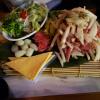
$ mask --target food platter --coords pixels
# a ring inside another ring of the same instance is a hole
[[[100,45],[100,26],[97,20],[97,16],[85,8],[84,8],[79,7],[68,10],[59,10],[53,11],[51,10],[48,15],[48,18],[43,26],[35,34],[30,36],[25,39],[18,40],[15,42],[12,41],[8,41],[2,44],[0,44],[0,57],[2,68],[1,66],[2,71],[6,72],[8,71],[9,72],[13,70],[11,69],[14,69],[19,72],[24,75],[29,75],[35,71],[36,71],[34,76],[37,76],[38,71],[39,72],[44,70],[41,69],[46,67],[46,68],[43,73],[50,72],[54,73],[54,72],[58,73],[62,75],[65,74],[67,77],[68,73],[70,76],[74,74],[77,76],[83,76],[78,73],[81,73],[83,69],[90,69],[90,73],[93,69],[97,68],[98,72],[94,75],[94,73],[91,75],[97,76],[96,75],[100,76],[100,71],[98,70],[100,66],[99,62],[100,58],[100,51],[99,53]],[[30,70],[25,67],[24,67],[20,69],[19,67],[25,64],[26,66],[28,62],[30,64],[26,67],[32,68],[33,72],[30,72]],[[32,59],[35,61],[36,59],[38,60],[35,62],[37,67],[32,67],[33,64]],[[40,62],[41,63],[37,64],[37,61]],[[28,70],[23,71],[25,68]],[[42,58],[40,57],[44,57],[44,61]],[[39,68],[37,72],[36,68]],[[77,73],[77,75],[75,74],[75,70]],[[8,67],[9,67],[11,68],[9,70]],[[7,68],[4,67],[5,65]],[[40,61],[43,60],[42,62]],[[15,74],[10,74],[13,75]],[[18,64],[19,61],[19,65]]]

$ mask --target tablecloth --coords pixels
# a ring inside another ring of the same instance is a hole
[[[8,84],[12,95],[17,98],[26,97],[42,96],[55,95],[67,94],[80,93],[96,92],[100,92],[100,78],[83,78],[67,77],[63,77],[47,76],[43,76],[43,75],[39,77],[38,80],[32,81],[33,80],[28,80],[23,77],[19,76],[13,76],[4,78]]]

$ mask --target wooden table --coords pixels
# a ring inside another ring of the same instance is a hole
[[[66,95],[52,96],[36,97],[26,98],[14,99],[11,100],[100,100],[100,93],[86,93],[84,94],[74,94]]]

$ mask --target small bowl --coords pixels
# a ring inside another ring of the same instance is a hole
[[[47,12],[45,17],[40,26],[39,30],[34,30],[33,32],[29,33],[26,35],[19,38],[13,38],[9,36],[6,32],[2,31],[2,33],[4,37],[5,38],[10,41],[16,41],[20,40],[25,39],[33,35],[37,32],[42,28],[46,21],[48,16],[48,12]],[[22,8],[26,7],[27,4],[26,3],[22,5],[19,7]],[[46,4],[42,4],[47,8],[48,9],[47,5]],[[41,3],[35,2],[33,2],[39,4]]]

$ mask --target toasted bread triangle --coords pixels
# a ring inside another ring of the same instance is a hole
[[[48,53],[43,53],[35,56],[29,57],[25,57],[18,59],[16,59],[6,63],[6,65],[7,65],[11,68],[17,71],[29,79],[33,79],[37,76],[40,71],[46,64],[48,60],[52,55],[52,52],[46,52]]]

